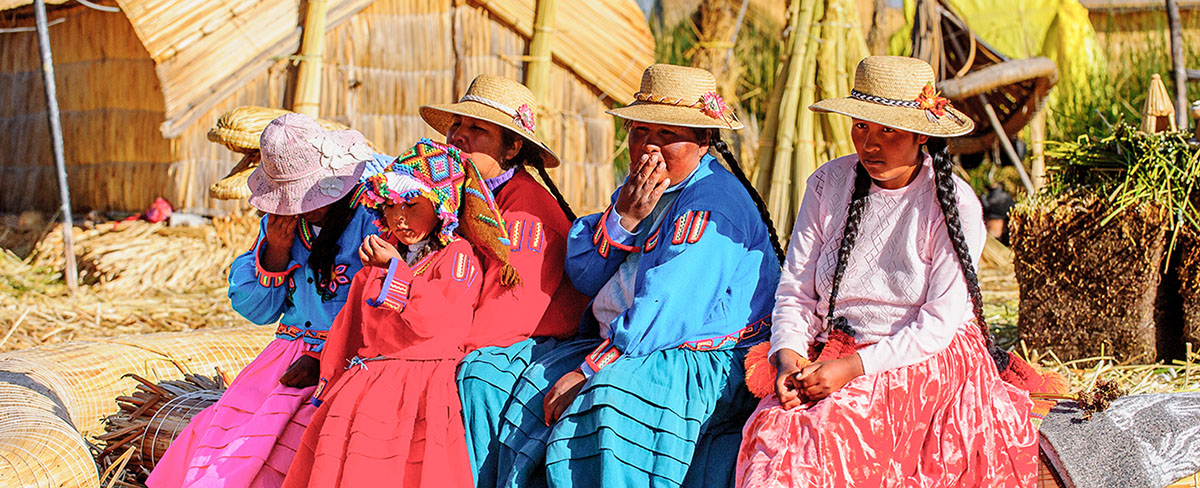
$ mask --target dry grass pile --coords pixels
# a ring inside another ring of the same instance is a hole
[[[138,221],[102,224],[87,230],[76,228],[75,239],[83,285],[73,297],[60,279],[63,259],[61,227],[57,227],[33,246],[32,254],[23,260],[7,249],[0,249],[0,352],[77,339],[166,331],[177,331],[245,323],[230,307],[227,297],[227,271],[233,259],[251,247],[257,234],[257,219],[250,217],[226,217],[214,220],[213,225],[187,228],[178,228]]]

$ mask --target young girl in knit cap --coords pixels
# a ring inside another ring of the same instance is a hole
[[[423,139],[378,175],[370,177],[360,200],[364,205],[382,209],[384,234],[367,238],[357,250],[364,267],[353,279],[346,307],[339,313],[321,358],[321,374],[312,402],[318,405],[283,486],[352,487],[382,484],[410,487],[469,487],[472,483],[455,380],[455,366],[461,358],[484,277],[475,251],[506,262],[507,241],[502,222],[475,168],[453,148]]]
[[[980,291],[975,272],[985,237],[980,204],[967,184],[952,174],[945,138],[971,133],[973,122],[936,93],[933,69],[922,60],[875,55],[859,63],[851,97],[820,101],[811,109],[851,116],[855,153],[826,163],[810,177],[795,225],[776,297],[768,358],[778,371],[755,378],[767,368],[748,359],[748,385],[764,398],[746,426],[738,458],[738,487],[895,486],[954,487],[963,486],[1034,486],[1037,432],[1029,416],[1032,404],[1026,389],[1041,389],[1040,378],[1025,362],[996,348],[982,316]]]
[[[253,323],[277,325],[275,339],[237,376],[218,402],[195,416],[157,464],[146,484],[151,487],[279,487],[314,408],[308,403],[317,382],[318,358],[334,318],[346,302],[351,278],[362,265],[356,252],[365,237],[378,233],[378,213],[357,203],[360,178],[375,156],[361,134],[355,130],[326,131],[310,116],[292,113],[271,121],[261,134],[261,165],[249,176],[250,204],[264,213],[255,247],[234,260],[229,273],[229,296],[233,309]]]

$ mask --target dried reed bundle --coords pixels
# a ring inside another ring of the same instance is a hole
[[[151,471],[173,441],[182,431],[192,417],[219,399],[226,386],[225,380],[220,374],[210,377],[199,375],[185,375],[184,379],[163,381],[158,384],[134,374],[127,375],[139,383],[132,393],[115,398],[120,411],[105,418],[105,433],[95,438],[102,443],[103,448],[96,456],[97,465],[105,469],[121,462],[127,463],[117,474],[119,480],[127,482],[138,482]],[[128,449],[133,449],[127,461],[121,461]]]
[[[804,193],[806,180],[817,167],[826,161],[854,152],[850,140],[850,121],[847,117],[815,114],[806,108],[819,99],[848,96],[853,82],[851,70],[868,52],[859,22],[856,3],[850,0],[819,0],[808,2],[794,0],[789,4],[786,42],[759,147],[757,164],[751,177],[764,197],[779,229],[789,229]]]
[[[38,252],[25,261],[6,250],[0,250],[0,351],[73,340],[117,335],[210,328],[245,323],[232,309],[226,296],[226,272],[233,258],[251,247],[256,234],[253,217],[226,217],[214,220],[214,225],[198,228],[171,228],[140,222],[105,224],[90,230],[75,229],[77,247],[84,256],[86,285],[70,299],[57,271],[61,266],[61,229],[56,229],[35,246]]]
[[[251,248],[257,236],[258,219],[252,216],[229,216],[214,219],[212,226],[177,228],[137,221],[102,224],[90,230],[76,231],[75,238],[82,274],[82,281],[91,284],[93,289],[119,293],[140,294],[153,290],[180,292],[203,286],[224,286],[224,274],[236,256]],[[62,231],[60,225],[44,238],[35,249],[31,265],[57,269],[62,267]]]

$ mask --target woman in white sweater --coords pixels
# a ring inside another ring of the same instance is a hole
[[[825,164],[810,177],[789,246],[773,316],[773,330],[768,358],[777,369],[774,394],[765,397],[747,424],[738,459],[738,486],[1032,486],[1036,473],[1036,431],[1029,417],[1031,402],[1026,392],[1000,378],[1012,358],[1006,353],[989,354],[995,347],[983,321],[979,288],[974,269],[986,240],[980,204],[966,183],[953,176],[944,138],[970,133],[974,124],[934,91],[934,72],[926,62],[910,58],[875,56],[859,63],[852,97],[821,101],[812,110],[850,115],[856,153]]]

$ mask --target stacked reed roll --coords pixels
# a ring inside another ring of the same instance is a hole
[[[99,486],[99,474],[85,438],[104,435],[103,418],[121,411],[114,399],[128,395],[139,383],[126,376],[132,373],[154,382],[177,380],[188,374],[211,374],[217,370],[232,378],[260,352],[273,337],[273,329],[268,327],[244,326],[233,328],[128,336],[103,340],[70,342],[0,354],[0,486]]]

